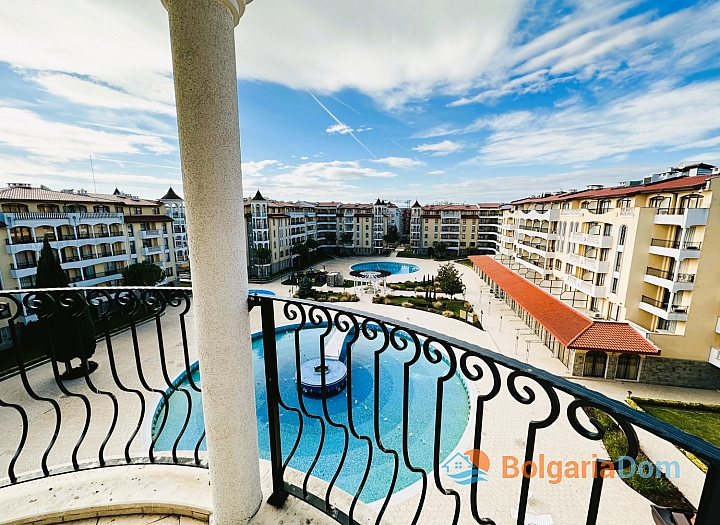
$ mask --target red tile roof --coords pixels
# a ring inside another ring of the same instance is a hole
[[[649,193],[698,188],[703,186],[713,176],[709,175],[701,175],[689,177],[679,177],[672,179],[643,185],[627,187],[612,187],[593,190],[591,189],[570,193],[567,192],[546,197],[532,197],[514,201],[510,204],[517,205],[528,203],[558,202],[573,199],[594,199],[606,197],[613,197],[628,196],[643,193]]]
[[[594,322],[589,328],[582,333],[572,342],[571,347],[576,349],[585,350],[617,351],[621,351],[630,353],[651,354],[658,354],[659,350],[648,340],[643,337],[627,323],[615,322]]]
[[[592,321],[587,317],[534,284],[512,271],[489,256],[472,256],[468,258],[531,315],[566,347],[579,335],[591,325]]]
[[[595,322],[554,296],[509,269],[489,256],[469,256],[470,261],[509,295],[550,333],[567,348],[575,348],[579,350],[599,350],[653,354],[658,354],[659,350],[626,323]]]

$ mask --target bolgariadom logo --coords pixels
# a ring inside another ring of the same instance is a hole
[[[458,452],[451,457],[447,459],[441,467],[448,476],[454,480],[457,484],[466,485],[482,481],[487,481],[487,473],[490,467],[490,462],[488,456],[480,450],[476,449],[472,449],[462,453]]]

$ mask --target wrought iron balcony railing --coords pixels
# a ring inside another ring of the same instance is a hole
[[[260,310],[262,368],[257,385],[265,425],[261,425],[269,451],[273,494],[268,503],[281,506],[288,496],[302,499],[342,524],[354,524],[359,497],[377,465],[373,458],[386,460],[384,472],[388,482],[378,503],[377,524],[383,523],[400,470],[414,474],[418,490],[407,520],[415,522],[429,503],[430,490],[439,493],[453,508],[443,522],[456,524],[461,518],[487,524],[496,523],[480,502],[478,483],[459,491],[440,470],[448,450],[441,449],[447,416],[472,404],[471,447],[479,450],[493,434],[507,440],[507,429],[491,425],[493,402],[505,397],[518,407],[525,461],[536,459],[546,428],[555,425],[590,441],[601,441],[606,429],[596,420],[584,418],[583,408],[594,408],[610,416],[627,436],[629,458],[637,457],[639,446],[635,428],[640,428],[701,458],[709,467],[694,525],[714,524],[720,512],[720,449],[699,438],[583,386],[460,339],[362,311],[308,301],[254,295],[249,298],[249,308]],[[202,452],[206,432],[197,422],[201,385],[186,324],[191,305],[190,288],[118,288],[0,291],[0,298],[14,345],[17,373],[0,379],[0,416],[11,423],[3,437],[14,452],[0,456],[0,488],[39,478],[114,465],[165,463],[207,468]],[[66,336],[77,333],[77,351],[84,370],[76,381],[64,381],[56,361],[30,368],[23,363],[28,343],[34,341],[56,358]],[[332,411],[326,370],[331,337],[342,335],[340,354],[347,371],[345,393],[334,398]],[[593,478],[587,494],[582,494],[586,524],[596,523],[603,492],[604,472],[621,468],[620,463],[596,459],[597,476]],[[391,357],[399,363],[392,387],[399,397],[392,421],[386,422],[382,375],[387,373]],[[351,469],[356,485],[348,508],[337,508],[331,495],[343,469]],[[301,367],[310,357],[319,360],[317,394],[311,409],[301,384]],[[329,482],[320,492],[311,480],[332,432],[335,438]],[[301,441],[313,437],[313,457],[296,485],[290,472]],[[517,524],[524,523],[529,497],[531,464],[527,464],[518,478]],[[409,396],[419,388],[417,376],[424,367],[437,367],[432,377],[425,376],[421,393],[429,409],[419,414],[410,409]],[[33,336],[20,340],[21,317],[35,314],[38,319]],[[454,406],[451,394],[454,380],[468,387],[461,406]],[[82,337],[88,308],[98,337]],[[284,347],[276,337],[277,321],[290,337]],[[427,428],[428,442],[414,438],[412,429]],[[363,380],[367,388],[365,404],[355,403]],[[94,373],[87,373],[91,356],[100,365]],[[408,452],[417,445],[422,453]],[[38,419],[40,409],[49,413]]]

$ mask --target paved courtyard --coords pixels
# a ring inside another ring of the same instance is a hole
[[[393,318],[482,346],[561,376],[568,376],[567,370],[504,304],[490,297],[486,286],[470,268],[457,265],[467,286],[465,297],[483,312],[484,332],[460,321],[421,311],[371,303],[371,293],[360,293],[360,302],[343,305],[370,313]],[[538,396],[535,402],[526,406],[513,399],[505,386],[486,406],[481,447],[491,460],[488,481],[478,484],[478,509],[481,517],[490,517],[500,524],[512,524],[511,509],[517,508],[521,479],[502,478],[501,456],[523,456],[529,420],[543,420],[549,414],[549,404],[539,385],[521,379],[517,384],[532,387]],[[528,509],[540,515],[550,514],[555,524],[584,524],[592,479],[565,479],[553,485],[548,479],[534,478],[530,484],[531,498]],[[565,410],[571,398],[561,393],[561,413],[556,423],[538,432],[534,456],[545,455],[546,460],[585,461],[605,456],[601,443],[587,440],[575,432],[568,422]],[[49,459],[50,464],[66,463],[84,420],[84,408],[80,401],[59,392],[52,379],[49,365],[43,365],[29,371],[29,379],[39,394],[55,399],[62,406],[64,422],[68,419],[78,424],[64,425]],[[619,478],[605,480],[598,524],[652,524],[648,501],[629,489]],[[629,389],[636,395],[720,404],[719,392],[645,385],[630,382],[571,379],[616,399],[624,399]],[[45,402],[27,404],[31,428],[25,450],[18,460],[17,471],[22,472],[39,468],[38,452],[46,449],[54,423],[54,413]],[[93,417],[87,438],[79,452],[79,458],[92,459],[109,427],[112,409],[109,399],[93,398]],[[153,322],[141,326],[138,333],[142,366],[150,384],[160,388],[164,384],[157,357],[157,337]],[[455,499],[436,490],[433,476],[428,476],[428,492],[420,523],[440,523],[452,516]],[[182,349],[176,312],[169,311],[163,318],[165,349],[171,377],[183,369]],[[0,409],[0,472],[4,472],[18,440],[18,419],[12,411]],[[386,514],[388,521],[397,525],[411,522],[419,499],[419,486],[415,485],[394,498]],[[130,334],[126,333],[113,338],[119,375],[130,384],[137,375]],[[116,435],[108,444],[107,456],[121,456],[125,443],[121,438],[137,425],[137,413],[129,410],[120,413]],[[0,398],[7,402],[26,400],[18,376],[0,383]],[[461,493],[463,506],[460,523],[475,523],[469,511],[469,487],[454,484],[451,479],[442,475],[442,486]],[[697,494],[685,494],[696,504],[703,476],[695,467],[682,464],[682,474],[688,473],[688,491],[698,487]],[[409,277],[436,274],[440,263],[423,259],[397,259],[421,266],[421,271]],[[340,269],[348,277],[349,265],[372,258],[342,258],[323,263],[328,270]],[[250,287],[271,290],[279,296],[288,296],[291,290],[279,281]],[[671,454],[676,450],[641,434],[642,446],[659,447],[660,453]],[[97,387],[115,391],[112,379],[103,373],[93,376]],[[135,395],[117,392],[119,402],[135,408],[139,404]],[[191,309],[187,316],[189,347],[193,354],[194,342],[193,313]],[[95,359],[105,371],[109,367],[103,345],[99,345]],[[147,429],[146,425],[141,432],[145,437],[134,441],[130,451],[139,455],[143,438],[147,446]],[[456,449],[462,452],[472,447],[472,435],[468,432]],[[251,313],[253,331],[261,329],[258,309]],[[481,378],[474,387],[481,394],[488,385]],[[144,396],[151,407],[157,399],[156,394],[149,392]],[[87,386],[78,381],[72,387],[77,391],[88,391]],[[276,312],[277,325],[288,324],[280,312]],[[388,281],[404,280],[409,276],[393,276]]]

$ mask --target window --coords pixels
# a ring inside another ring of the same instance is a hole
[[[58,205],[46,204],[39,204],[37,208],[39,213],[57,213],[60,211]]]
[[[127,226],[128,234],[131,237],[135,236],[134,235],[134,228],[132,224],[128,224]]]
[[[590,205],[590,201],[583,201],[581,205],[581,208],[584,209],[589,209]]]
[[[620,232],[618,242],[618,246],[622,246],[625,244],[625,240],[627,232],[627,226],[623,225],[622,225],[620,229]]]
[[[590,377],[604,377],[607,358],[607,354],[604,352],[598,352],[590,351],[585,354],[585,359],[583,372],[583,376]]]
[[[141,215],[142,213],[142,208],[140,207],[133,207],[131,208],[133,216],[134,215]]]
[[[129,243],[130,247],[130,253],[132,254],[136,254],[136,245],[134,241],[132,241]]]
[[[603,235],[606,236],[610,236],[612,232],[612,224],[606,223],[604,226]]]
[[[636,354],[621,354],[618,359],[615,379],[620,379],[637,380],[640,363],[640,356]]]
[[[614,272],[619,272],[621,268],[622,258],[622,252],[618,252],[616,255],[614,270]]]
[[[629,198],[621,198],[623,199],[618,199],[617,203],[617,207],[620,208],[627,208],[631,207],[631,202]]]
[[[425,236],[426,240],[428,238],[428,234],[426,232]]]
[[[166,270],[166,275],[169,277],[173,276],[173,271],[172,267],[168,267]]]
[[[613,278],[612,282],[611,293],[612,293],[616,294],[617,292],[619,281],[619,279],[617,278]]]
[[[680,202],[680,206],[682,209],[693,208],[698,208],[702,203],[703,196],[696,194],[692,194],[683,197]]]
[[[31,288],[35,286],[35,274],[30,276],[20,278],[20,287],[24,289],[25,288]]]
[[[2,211],[8,213],[28,213],[28,206],[24,204],[10,203],[12,204],[2,204]]]
[[[109,213],[110,211],[110,207],[105,205],[97,205],[93,207],[94,212],[97,213]]]
[[[663,208],[668,206],[664,206],[666,200],[668,201],[668,205],[670,199],[667,197],[658,196],[650,199],[649,204],[650,207],[655,208]]]
[[[675,333],[677,326],[677,321],[671,321],[663,319],[659,319],[657,330],[666,332]]]
[[[115,212],[118,213],[124,213],[124,208],[121,206],[115,206]]]
[[[601,273],[597,275],[596,285],[599,286],[603,286],[605,281],[606,274],[605,273]]]
[[[164,222],[162,225],[162,230],[163,234],[167,234],[167,226]]]
[[[158,207],[153,207],[152,209],[152,213],[156,215],[159,215],[160,213],[160,208]]]
[[[611,201],[609,200],[602,200],[600,203],[599,209],[599,213],[605,213],[609,211],[611,207]]]

